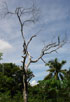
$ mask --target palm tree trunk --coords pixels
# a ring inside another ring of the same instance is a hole
[[[58,72],[56,72],[55,75],[55,79],[58,80]]]

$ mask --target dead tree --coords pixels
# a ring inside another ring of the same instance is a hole
[[[22,29],[20,29],[23,40],[23,57],[22,55],[23,61],[22,62],[23,66],[22,71],[23,69],[23,96],[24,102],[28,102],[28,90],[27,75],[27,71],[29,67],[29,66],[31,63],[35,63],[39,61],[41,59],[45,64],[44,58],[43,60],[43,56],[44,56],[53,52],[57,52],[58,49],[62,47],[65,43],[64,41],[60,41],[60,40],[59,36],[57,42],[51,43],[50,43],[42,48],[41,52],[38,58],[34,60],[32,56],[31,58],[31,55],[29,51],[28,50],[29,44],[31,43],[32,39],[36,37],[38,35],[36,34],[32,35],[29,40],[30,41],[26,41],[26,39],[24,33],[24,29],[25,23],[35,23],[38,19],[37,20],[37,15],[39,10],[34,6],[34,5],[33,3],[32,7],[28,8],[25,9],[24,7],[20,7],[16,8],[14,12],[10,12],[8,9],[7,5],[6,4],[7,13],[5,13],[5,16],[9,14],[12,15],[16,15],[19,22],[20,28]],[[30,15],[30,17],[25,20],[22,20],[23,16],[25,16],[26,15]],[[28,61],[26,64],[26,59],[28,59]]]

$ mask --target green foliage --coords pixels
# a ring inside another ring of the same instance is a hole
[[[0,93],[0,102],[11,102],[11,99],[9,95],[9,92],[4,92],[6,93]]]
[[[23,102],[23,99],[21,93],[19,92],[12,98],[11,98],[9,90],[8,92],[0,93],[0,102]]]
[[[49,66],[50,69],[46,71],[49,71],[50,72],[49,75],[45,77],[45,81],[46,80],[50,78],[54,78],[53,77],[56,79],[61,80],[59,79],[63,80],[64,77],[63,76],[66,72],[66,70],[62,70],[62,66],[67,62],[63,60],[64,61],[58,62],[58,59],[56,57],[54,60],[50,60],[47,64],[46,62],[46,66]]]
[[[2,60],[2,55],[4,54],[0,53],[0,60]]]
[[[38,82],[40,84],[33,86],[32,87],[29,83],[28,86],[28,102],[35,102],[33,101],[40,102],[70,102],[70,70],[66,71],[66,72],[63,80],[55,80],[55,77],[50,78],[52,77],[50,77],[47,81],[47,79],[42,80]],[[20,70],[20,67],[14,64],[10,63],[2,63],[4,64],[0,64],[0,102],[23,102],[22,94],[22,90],[23,86],[22,79],[23,72],[21,68]],[[28,70],[27,74],[28,82],[30,81],[33,76],[34,78],[33,72],[32,74],[31,70]]]
[[[11,97],[15,97],[13,96],[19,92],[21,92],[22,94],[23,84],[23,77],[22,79],[23,75],[23,72],[21,68],[23,67],[20,67],[14,64],[10,63],[2,63],[4,64],[0,64],[0,92],[4,93],[5,92],[9,91],[11,96]],[[29,69],[27,73],[27,77],[28,83],[34,75],[33,74],[31,70]]]

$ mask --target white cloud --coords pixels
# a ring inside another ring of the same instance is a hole
[[[34,80],[30,83],[32,87],[33,86],[34,86],[38,84],[36,80]]]
[[[0,40],[0,52],[3,52],[12,48],[12,46],[7,42],[3,40]]]

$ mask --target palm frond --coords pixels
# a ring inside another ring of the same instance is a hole
[[[67,72],[65,68],[64,70],[60,70],[61,73],[66,74]]]
[[[62,81],[64,79],[63,75],[60,73],[59,75]]]
[[[43,79],[46,80],[51,79],[52,75],[52,73],[50,73]]]
[[[55,71],[55,68],[50,68],[52,69],[49,69],[46,71],[53,72]]]

